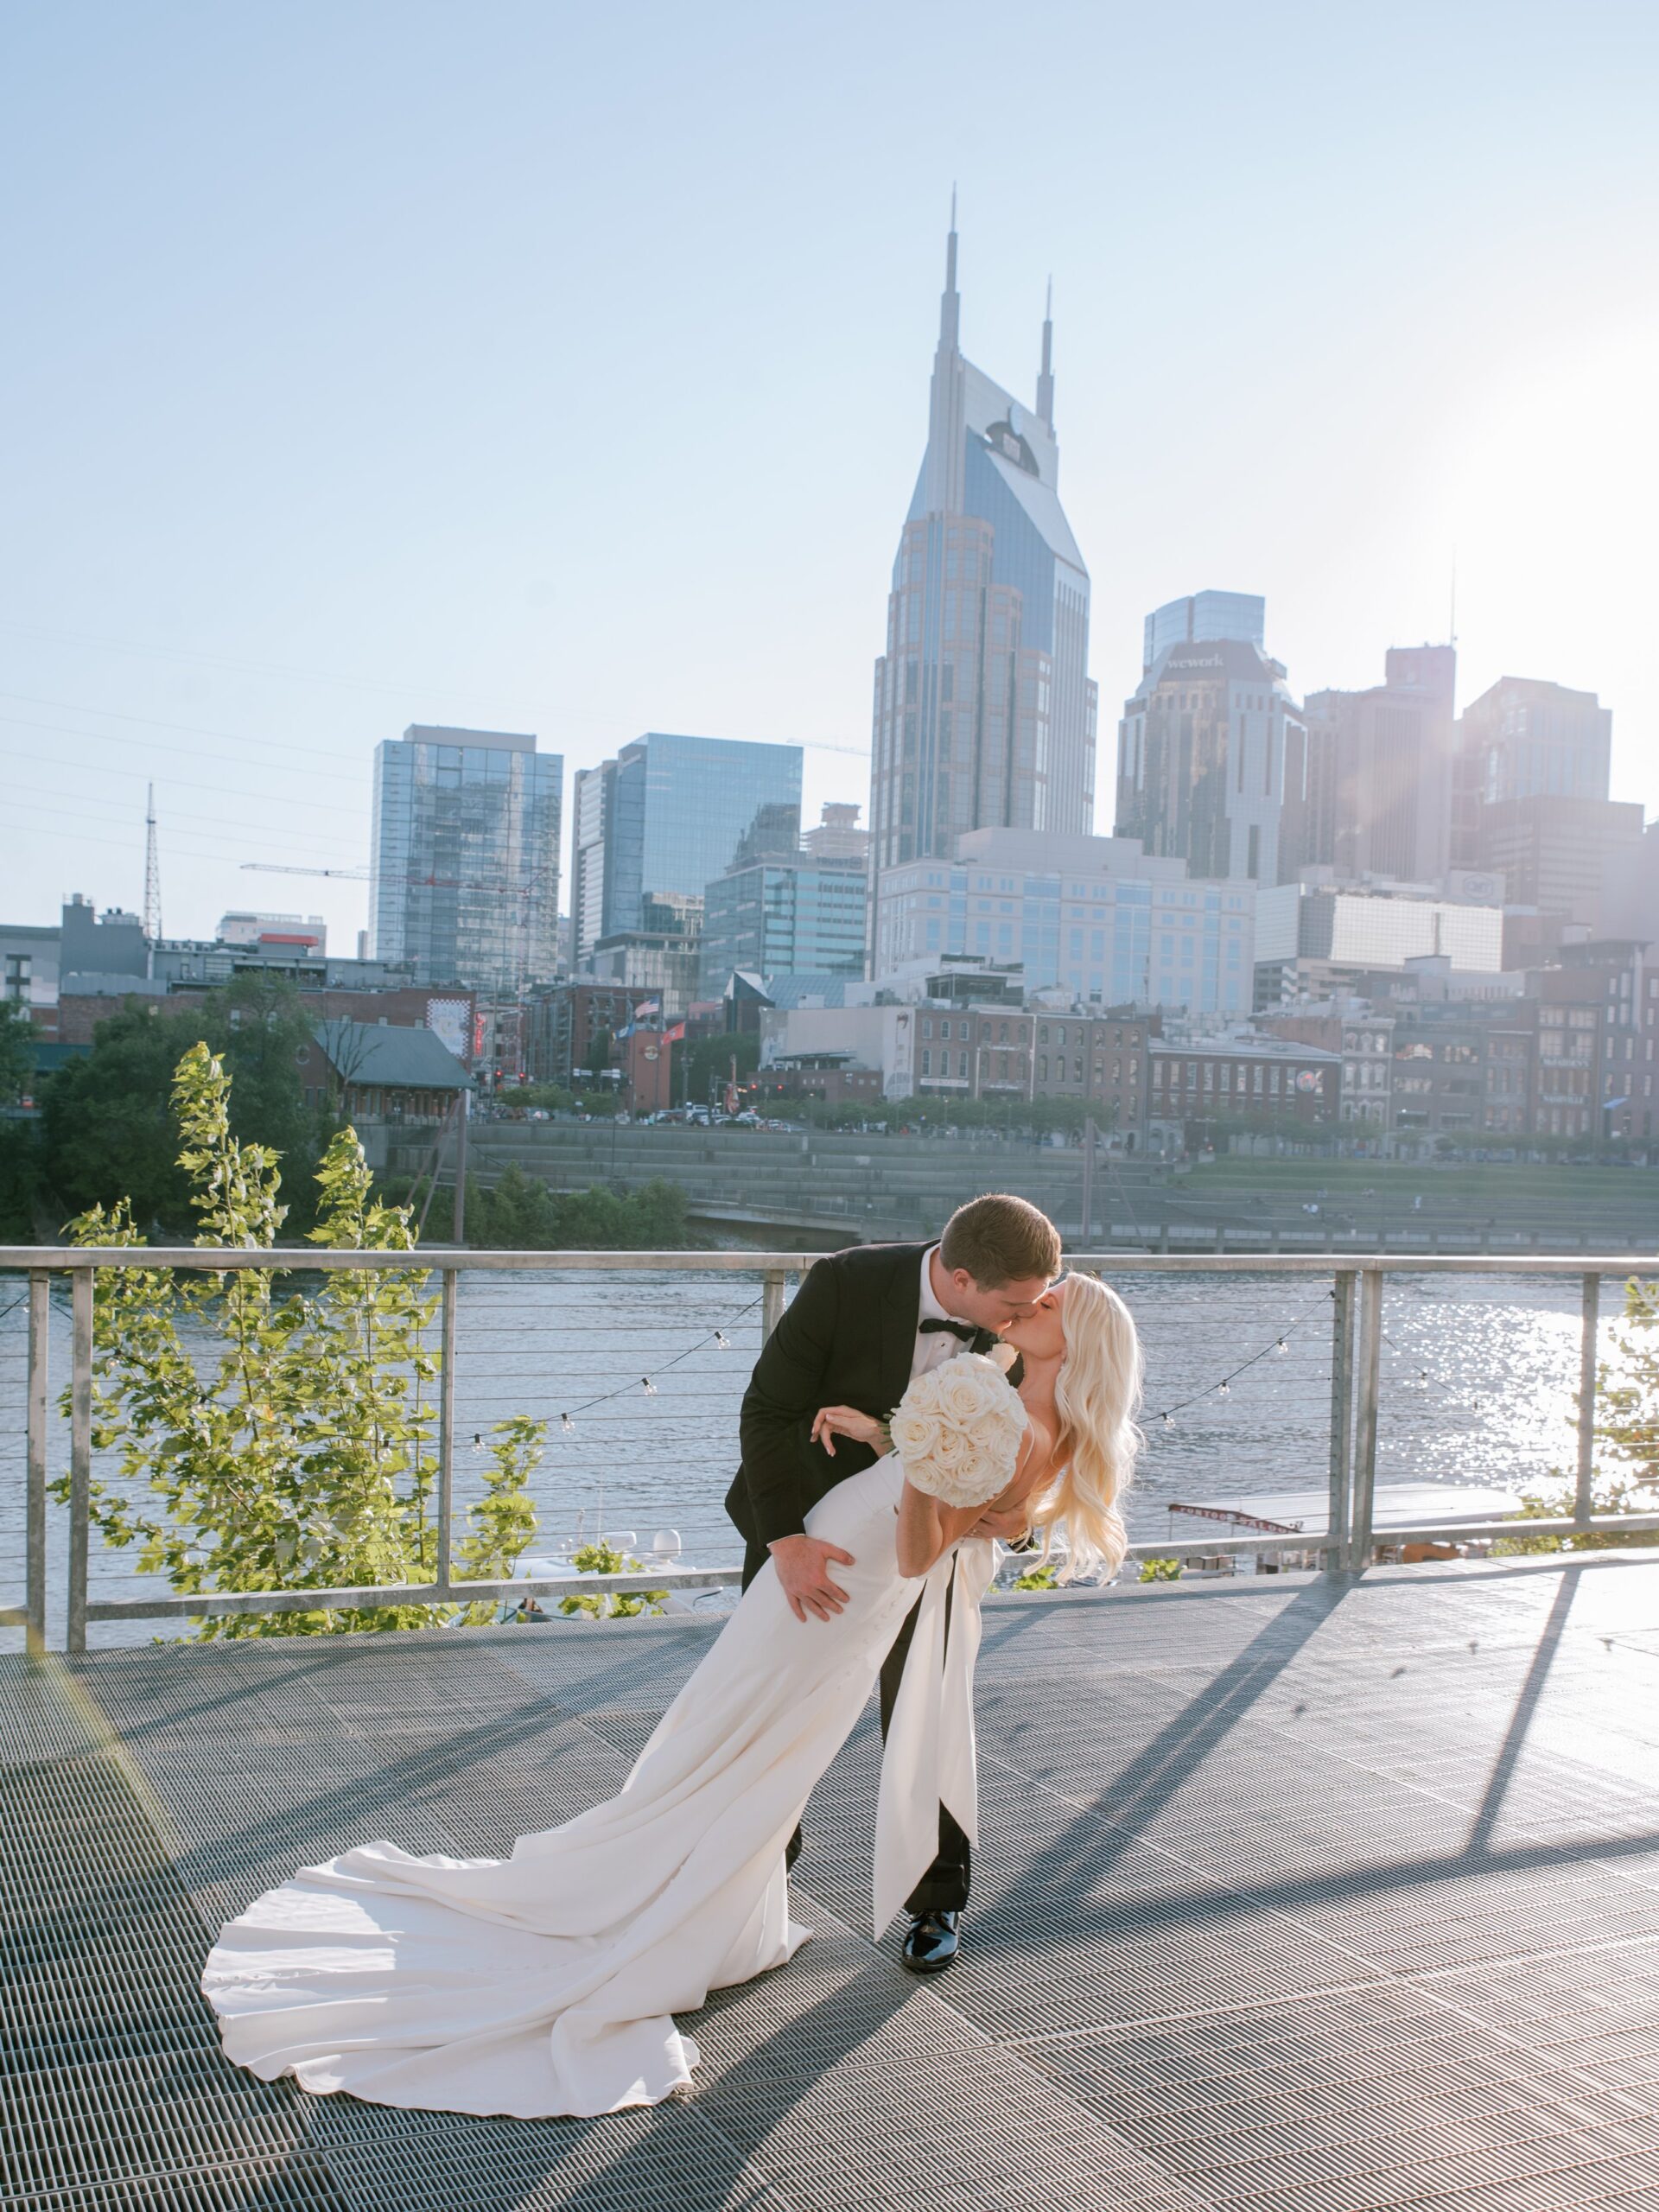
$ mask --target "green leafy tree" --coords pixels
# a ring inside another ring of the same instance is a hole
[[[1181,1578],[1182,1564],[1178,1557],[1152,1557],[1142,1560],[1137,1580],[1145,1584],[1177,1581]]]
[[[122,1207],[132,1221],[181,1228],[189,1219],[191,1192],[178,1162],[179,1138],[169,1096],[172,1073],[184,1048],[171,1021],[161,1016],[156,1002],[133,1001],[98,1024],[91,1054],[67,1062],[44,1086],[41,1102],[41,1171],[63,1203],[75,1211]]]
[[[27,1243],[35,1242],[35,1216],[39,1185],[38,1149],[35,1128],[26,1121],[0,1121],[0,1242]]]
[[[1601,1415],[1596,1432],[1599,1459],[1613,1465],[1598,1465],[1592,1492],[1592,1510],[1596,1515],[1651,1512],[1659,1483],[1659,1285],[1633,1278],[1626,1283],[1624,1311],[1613,1333],[1614,1356],[1598,1373],[1598,1404]],[[1591,1530],[1580,1535],[1504,1537],[1493,1546],[1498,1556],[1647,1547],[1655,1540],[1652,1530]],[[1577,1488],[1562,1470],[1552,1470],[1553,1487],[1523,1496],[1522,1520],[1573,1517]]]
[[[685,1061],[685,1098],[694,1104],[705,1104],[709,1098],[711,1082],[717,1098],[723,1097],[724,1086],[730,1080],[732,1063],[734,1056],[740,1084],[753,1076],[759,1065],[760,1039],[754,1034],[725,1033],[696,1040]]]
[[[426,1269],[329,1270],[316,1293],[277,1294],[276,1270],[111,1269],[98,1275],[94,1304],[93,1445],[118,1465],[119,1484],[94,1473],[92,1518],[111,1544],[140,1546],[138,1566],[184,1592],[380,1587],[431,1581],[437,1565],[435,1357],[424,1338],[436,1306]],[[222,1060],[198,1042],[180,1060],[172,1099],[185,1141],[179,1161],[199,1223],[198,1246],[270,1249],[284,1218],[275,1153],[231,1134],[231,1082]],[[317,1173],[320,1215],[311,1241],[334,1249],[412,1250],[415,1238],[407,1211],[378,1202],[356,1135],[347,1128],[334,1137]],[[459,1555],[505,1573],[535,1532],[526,1484],[539,1459],[545,1424],[518,1419],[495,1425],[495,1466]],[[410,1627],[455,1617],[455,1608],[395,1605],[201,1619],[203,1638]],[[91,1207],[68,1225],[78,1244],[142,1244],[129,1205]],[[194,1357],[185,1334],[219,1347],[210,1362]]]
[[[10,1103],[22,1096],[28,1084],[35,1066],[35,1031],[26,1007],[9,1001],[0,1002],[0,1104]]]
[[[1493,1545],[1494,1556],[1518,1556],[1619,1548],[1646,1548],[1656,1541],[1653,1530],[1592,1530],[1576,1535],[1517,1535],[1497,1539]],[[1517,1529],[1529,1519],[1572,1519],[1576,1503],[1576,1486],[1561,1474],[1557,1486],[1548,1491],[1523,1493]],[[1650,1512],[1654,1501],[1624,1481],[1601,1483],[1592,1494],[1592,1511],[1597,1515]]]
[[[644,1613],[659,1614],[665,1610],[666,1590],[630,1593],[602,1592],[590,1596],[571,1593],[560,1599],[560,1611],[569,1617],[581,1612],[590,1618],[633,1618]],[[645,1572],[642,1563],[602,1541],[576,1549],[571,1560],[579,1573],[607,1574]]]
[[[40,1166],[45,1181],[72,1211],[126,1203],[136,1223],[185,1234],[194,1212],[189,1179],[179,1163],[180,1128],[174,1096],[174,1072],[190,1047],[201,1043],[219,1058],[234,1083],[227,1109],[230,1134],[279,1154],[289,1165],[298,1201],[297,1228],[315,1220],[315,1198],[302,1179],[320,1157],[327,1132],[305,1103],[298,1058],[311,1038],[311,1021],[290,986],[251,974],[206,995],[200,1006],[176,1011],[165,1001],[133,997],[97,1026],[90,1054],[70,1061],[42,1086]]]
[[[660,1177],[622,1195],[595,1186],[580,1192],[557,1192],[512,1162],[491,1185],[468,1176],[467,1186],[467,1224],[469,1243],[477,1249],[683,1249],[692,1242],[688,1226],[686,1193]],[[442,1239],[453,1232],[453,1192],[445,1188],[435,1194],[427,1224],[429,1233]]]
[[[1624,1312],[1614,1333],[1615,1360],[1602,1370],[1598,1387],[1602,1419],[1598,1433],[1609,1455],[1625,1472],[1627,1481],[1651,1491],[1659,1484],[1659,1284],[1631,1278],[1626,1284]]]

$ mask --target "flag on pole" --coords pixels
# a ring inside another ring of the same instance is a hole
[[[666,1045],[684,1040],[686,1033],[686,1023],[682,1020],[663,1033],[663,1040]]]
[[[633,1015],[636,1022],[652,1015],[660,1014],[660,998],[653,997],[642,1001],[633,1007]]]

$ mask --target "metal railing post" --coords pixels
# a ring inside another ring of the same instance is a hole
[[[1376,1456],[1382,1303],[1385,1277],[1374,1268],[1361,1274],[1356,1411],[1350,1509],[1347,1529],[1347,1565],[1350,1572],[1363,1573],[1370,1562]]]
[[[770,1337],[780,1320],[785,1309],[786,1274],[779,1270],[767,1270],[764,1275],[762,1320],[763,1341]]]
[[[1577,1424],[1577,1463],[1573,1520],[1583,1526],[1592,1518],[1599,1294],[1600,1275],[1586,1271],[1582,1281],[1580,1358]]]
[[[454,1352],[455,1346],[458,1269],[447,1267],[442,1272],[439,1425],[439,1478],[436,1580],[440,1589],[447,1591],[451,1580],[454,1497]]]
[[[94,1270],[87,1264],[72,1271],[71,1479],[67,1608],[66,1649],[73,1655],[86,1650],[91,1465],[92,1373],[93,1332]]]
[[[1340,1572],[1344,1565],[1350,1540],[1351,1478],[1353,1416],[1353,1320],[1356,1273],[1349,1269],[1337,1271],[1334,1282],[1332,1347],[1332,1385],[1328,1478],[1327,1546],[1324,1557],[1327,1573]]]
[[[31,1269],[29,1281],[29,1318],[27,1363],[26,1530],[26,1646],[31,1656],[40,1656],[46,1649],[46,1548],[50,1304],[48,1275],[44,1269]]]

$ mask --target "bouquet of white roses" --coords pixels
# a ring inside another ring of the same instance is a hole
[[[996,1357],[964,1352],[911,1382],[888,1426],[892,1441],[902,1458],[905,1476],[915,1488],[954,1506],[980,1506],[999,1494],[1012,1481],[1027,1421],[1024,1408]]]

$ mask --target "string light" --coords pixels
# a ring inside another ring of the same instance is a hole
[[[481,1433],[474,1432],[472,1442],[472,1448],[475,1453],[481,1453],[485,1448]]]
[[[561,1413],[560,1418],[562,1432],[567,1435],[575,1433],[575,1425],[569,1412]]]
[[[561,1416],[562,1429],[568,1433],[573,1429],[571,1413],[580,1414],[628,1395],[637,1387],[646,1395],[658,1395],[657,1385],[650,1376],[642,1376],[639,1384],[626,1384],[578,1403],[569,1412]],[[663,1363],[658,1373],[674,1368],[709,1344],[720,1349],[732,1349],[733,1341],[723,1327],[709,1331],[681,1352]],[[734,1319],[742,1319],[763,1303],[764,1293],[740,1309]]]
[[[1264,1357],[1287,1353],[1290,1337],[1308,1317],[1308,1313],[1316,1311],[1336,1294],[1332,1290],[1322,1294],[1315,1306],[1309,1308],[1272,1341],[1217,1382],[1163,1411],[1158,1416],[1165,1428],[1173,1427],[1173,1415],[1214,1393],[1224,1397],[1230,1397],[1232,1382]]]

